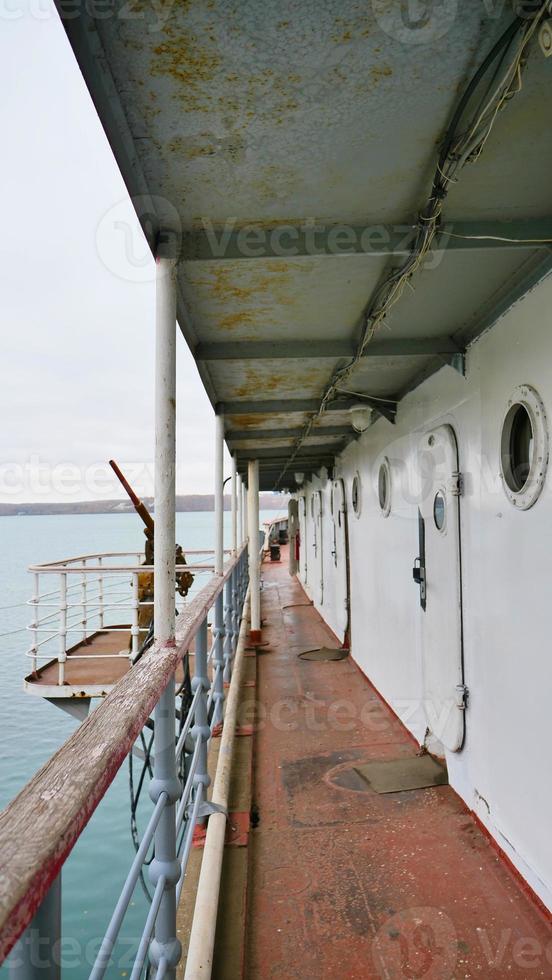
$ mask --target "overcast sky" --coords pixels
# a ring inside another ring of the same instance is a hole
[[[11,0],[0,9],[0,99],[2,232],[0,237],[1,327],[2,331],[0,405],[0,501],[89,499],[121,496],[105,462],[112,456],[127,468],[141,495],[152,494],[153,423],[154,265],[143,242],[137,241],[136,283],[115,273],[123,234],[113,231],[112,210],[125,223],[134,221],[125,188],[52,3],[47,0]],[[178,493],[212,492],[214,415],[184,340],[178,335]]]

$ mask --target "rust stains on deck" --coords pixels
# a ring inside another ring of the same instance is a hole
[[[257,661],[257,718],[254,753],[254,805],[260,821],[251,832],[245,977],[251,980],[279,977],[289,980],[377,980],[483,978],[551,977],[552,926],[487,839],[462,801],[449,786],[383,795],[376,794],[355,775],[355,766],[371,760],[399,759],[417,754],[417,745],[350,660],[325,663],[299,660],[297,654],[308,646],[337,644],[296,580],[289,578],[284,554],[282,564],[263,566],[263,639],[270,643]]]

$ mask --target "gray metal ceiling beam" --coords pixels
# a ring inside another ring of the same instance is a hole
[[[268,459],[273,460],[288,459],[294,447],[290,446],[288,451],[285,447],[275,447],[271,448],[263,447],[258,448],[252,447],[251,450],[238,450],[235,454],[238,461],[244,461],[248,459]],[[338,453],[342,444],[338,443],[334,445],[309,446],[303,445],[301,452],[301,456],[306,459],[315,459],[330,456]]]
[[[356,347],[352,339],[339,339],[327,341],[314,339],[307,341],[244,341],[199,343],[193,353],[197,361],[268,359],[340,358],[353,356]],[[380,357],[444,355],[461,353],[461,349],[452,338],[445,336],[432,338],[414,338],[374,340],[367,345],[363,357]]]
[[[184,233],[181,245],[181,261],[250,260],[268,258],[292,258],[298,256],[325,256],[365,254],[376,257],[391,255],[399,257],[408,255],[415,228],[411,223],[356,225],[346,223],[323,223],[309,218],[293,223],[282,223],[269,227],[254,222],[239,228],[235,222],[227,221],[224,227],[210,226]],[[506,221],[496,220],[444,221],[434,245],[435,251],[444,249],[452,251],[549,247],[552,242],[552,216]]]
[[[284,439],[288,439],[292,440],[301,436],[303,429],[299,427],[294,428],[266,429],[249,429],[245,430],[233,429],[226,432],[225,438],[227,442],[241,441],[256,441]],[[322,428],[314,428],[310,434],[309,438],[334,437],[352,435],[353,431],[351,426],[344,425],[340,426],[326,426]]]
[[[318,411],[320,404],[320,398],[313,398],[309,399],[277,399],[253,401],[235,401],[219,402],[216,407],[216,413],[228,416],[294,413],[312,413]],[[340,411],[346,411],[362,403],[382,413],[385,408],[391,412],[395,411],[395,398],[383,399],[372,399],[368,396],[363,396],[348,398],[337,398],[328,404],[325,413]]]
[[[295,413],[314,412],[318,410],[321,400],[317,398],[305,399],[277,399],[250,401],[230,401],[218,403],[216,407],[217,414],[222,414],[226,416],[253,415],[268,415],[286,413]],[[358,399],[346,398],[337,399],[328,407],[328,411],[346,411],[358,403]]]

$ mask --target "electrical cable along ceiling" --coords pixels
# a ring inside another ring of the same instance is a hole
[[[546,58],[547,4],[504,5],[500,16],[476,0],[435,6],[422,31],[400,19],[401,3],[324,0],[314,6],[290,0],[272,5],[252,0],[231,7],[223,0],[196,0],[128,18],[118,3],[113,17],[95,20],[84,12],[63,20],[64,2],[58,1],[62,20],[152,249],[168,230],[180,248],[178,320],[215,409],[224,414],[227,441],[243,473],[248,458],[259,458],[261,489],[294,485],[293,472],[310,473],[330,464],[354,434],[351,410],[366,404],[380,425],[392,423],[403,396],[437,369],[462,370],[465,347],[551,268],[552,219],[547,162],[552,154],[550,62]]]

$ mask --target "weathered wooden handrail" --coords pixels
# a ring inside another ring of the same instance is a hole
[[[0,964],[4,960],[34,915],[90,818],[105,794],[198,630],[242,555],[244,547],[237,557],[227,562],[222,575],[214,576],[178,616],[175,646],[153,648],[124,676],[100,705],[47,762],[0,815]]]

